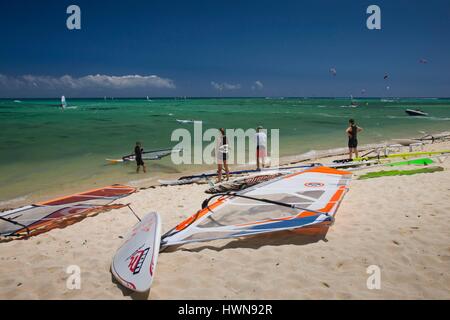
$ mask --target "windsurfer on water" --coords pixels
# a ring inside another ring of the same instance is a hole
[[[146,173],[146,166],[142,158],[143,149],[140,142],[136,142],[136,145],[134,150],[135,158],[137,165],[136,173],[139,173],[141,165],[143,168],[144,173]]]

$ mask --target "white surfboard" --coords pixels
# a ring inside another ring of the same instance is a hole
[[[136,224],[125,242],[118,250],[112,261],[111,270],[114,276],[121,284],[130,289],[137,292],[145,292],[150,289],[154,276],[160,247],[161,233],[161,219],[159,214],[155,212],[151,212],[144,217],[140,223]]]

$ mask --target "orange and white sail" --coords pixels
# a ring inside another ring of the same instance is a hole
[[[221,196],[214,202],[181,223],[162,237],[161,243],[162,247],[187,243],[245,236],[249,235],[302,228],[320,224],[333,222],[338,207],[348,189],[351,173],[326,167],[317,167],[311,169],[283,176],[238,193]]]
[[[95,213],[125,206],[121,204],[110,205],[112,202],[135,192],[136,188],[120,185],[113,185],[67,196],[3,212],[0,213],[0,236],[27,236],[39,234],[60,226],[66,226],[80,220],[89,214]]]

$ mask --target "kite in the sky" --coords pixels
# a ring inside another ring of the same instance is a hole
[[[330,68],[330,73],[334,76],[338,75],[337,74],[337,72],[335,68]]]
[[[425,59],[423,58],[419,60],[419,63],[422,64],[426,64],[429,62]]]
[[[384,80],[387,80],[389,76],[387,73],[385,73],[384,78]]]
[[[362,93],[363,95],[366,93],[366,89],[362,89],[361,91],[361,95]]]

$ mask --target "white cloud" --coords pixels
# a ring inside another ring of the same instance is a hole
[[[213,81],[212,80],[211,85],[212,85],[214,89],[221,91],[226,90],[236,90],[241,89],[241,85],[239,84],[220,83],[217,83]]]
[[[252,90],[262,90],[264,87],[263,83],[261,81],[257,80],[252,87]]]
[[[0,86],[2,87],[6,86],[7,82],[7,77],[1,74],[0,75]]]
[[[176,87],[173,80],[153,75],[146,76],[136,75],[115,76],[103,75],[89,75],[77,78],[69,75],[65,75],[60,77],[44,76],[27,75],[16,77],[12,77],[0,74],[0,85],[9,88],[24,88],[31,87],[45,89],[57,89],[68,88],[73,89],[94,88],[120,89],[139,88],[148,88],[152,87],[157,88],[167,88],[172,89]]]
[[[20,81],[16,78],[12,78],[2,74],[0,74],[0,86],[5,87],[19,87],[20,85]]]

